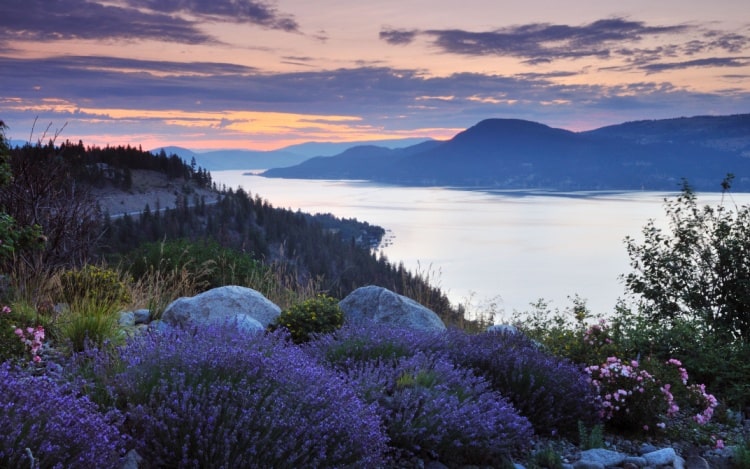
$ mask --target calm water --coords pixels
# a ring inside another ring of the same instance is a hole
[[[313,213],[320,212],[366,221],[389,230],[390,243],[381,249],[392,263],[403,262],[407,269],[430,274],[454,303],[464,303],[469,297],[475,306],[494,300],[506,312],[528,310],[530,303],[542,298],[555,307],[564,308],[571,304],[567,297],[579,294],[594,312],[608,313],[624,293],[624,286],[618,277],[630,271],[629,263],[623,240],[628,234],[640,240],[641,229],[650,218],[664,219],[663,198],[669,194],[652,192],[610,193],[580,193],[551,195],[510,192],[492,193],[434,188],[411,188],[377,185],[365,182],[274,179],[243,175],[243,171],[218,171],[212,173],[214,181],[232,188],[240,187],[254,195],[259,195],[275,206]],[[700,197],[700,203],[718,202],[720,193]],[[738,203],[750,203],[750,193],[733,196]]]

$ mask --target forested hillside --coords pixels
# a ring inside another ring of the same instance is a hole
[[[45,249],[41,252],[28,253],[26,263],[37,268],[70,267],[93,262],[133,262],[132,256],[145,244],[183,240],[195,243],[214,242],[237,253],[268,265],[281,265],[300,284],[314,283],[323,292],[341,299],[356,287],[375,284],[414,298],[436,311],[448,323],[457,324],[463,320],[463,312],[451,306],[447,296],[419,275],[406,271],[402,265],[394,265],[371,248],[383,237],[384,229],[356,220],[342,220],[329,215],[314,215],[277,208],[257,194],[250,194],[240,189],[217,190],[208,171],[163,152],[157,155],[132,147],[91,147],[67,142],[59,146],[52,144],[11,148],[11,166],[15,176],[12,185],[2,193],[2,203],[16,220],[25,225],[39,224],[46,237]],[[99,207],[91,191],[102,186],[128,191],[133,184],[133,173],[135,169],[157,171],[168,176],[180,189],[175,208],[148,207],[139,215],[110,216]],[[216,191],[216,197],[209,201],[197,195],[196,188],[212,188]]]

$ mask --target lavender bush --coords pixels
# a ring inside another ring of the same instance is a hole
[[[347,375],[364,401],[376,403],[387,429],[396,457],[418,456],[437,459],[446,464],[494,464],[513,451],[523,448],[529,443],[532,433],[531,426],[525,418],[519,416],[511,404],[498,393],[490,389],[489,383],[469,370],[455,366],[444,352],[446,335],[373,324],[361,325],[347,325],[333,334],[318,337],[303,347],[311,356]]]
[[[525,449],[532,439],[532,427],[526,419],[518,415],[512,405],[489,387],[488,383],[467,370],[458,368],[445,358],[432,354],[418,353],[409,358],[363,362],[349,370],[348,375],[366,401],[376,403],[397,457],[412,456],[437,459],[447,465],[481,464],[496,465],[516,450]]]
[[[76,468],[117,467],[125,442],[118,429],[121,418],[117,412],[101,413],[87,397],[79,397],[70,386],[59,384],[44,376],[33,376],[23,370],[13,368],[7,363],[0,365],[0,456],[0,467]]]
[[[459,331],[450,331],[442,343],[443,349],[457,364],[470,368],[491,382],[493,388],[511,401],[520,414],[529,419],[537,433],[576,435],[579,420],[587,425],[593,425],[598,414],[595,394],[587,375],[580,367],[567,360],[553,356],[543,351],[522,334],[492,332],[472,335]]]
[[[343,378],[317,364],[280,333],[247,337],[238,335],[232,329],[216,327],[201,331],[174,331],[162,334],[155,333],[131,342],[116,354],[102,353],[88,359],[91,375],[100,377],[96,386],[104,400],[121,408],[127,417],[128,427],[139,452],[149,463],[159,467],[342,467],[346,466],[375,467],[381,464],[387,441],[374,409],[363,404]]]

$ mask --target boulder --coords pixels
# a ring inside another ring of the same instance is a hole
[[[281,312],[280,308],[258,292],[250,288],[238,286],[223,286],[204,292],[193,297],[185,297],[179,298],[167,306],[162,315],[162,321],[168,325],[184,327],[189,326],[201,326],[211,324],[221,324],[234,323],[239,329],[248,331],[263,330],[279,316]]]
[[[586,450],[581,452],[579,463],[594,464],[600,464],[605,467],[612,466],[618,466],[625,460],[626,456],[625,454],[605,449],[597,448]],[[575,467],[578,468],[583,467],[577,463]]]
[[[344,313],[345,321],[358,322],[373,322],[426,331],[443,331],[447,328],[440,318],[432,311],[411,299],[381,287],[373,286],[367,286],[356,289],[340,302],[339,306]]]
[[[643,457],[647,462],[649,464],[655,466],[672,464],[676,457],[676,451],[672,448],[665,448],[644,454]]]

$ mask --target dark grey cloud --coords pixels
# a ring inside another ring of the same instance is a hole
[[[670,70],[683,69],[701,67],[742,67],[750,65],[750,57],[725,57],[721,58],[712,58],[698,59],[686,61],[661,63],[653,63],[642,65],[640,68],[648,73],[655,73]]]
[[[416,30],[410,30],[396,29],[384,28],[379,34],[379,38],[393,45],[403,45],[412,43],[419,32]]]
[[[433,44],[443,52],[464,55],[493,55],[518,57],[534,63],[565,58],[600,57],[610,57],[612,47],[624,42],[637,42],[646,36],[681,33],[690,28],[684,25],[662,26],[651,26],[639,21],[632,21],[621,18],[612,18],[577,26],[542,23],[535,23],[510,27],[484,32],[475,32],[460,30],[428,30],[421,33],[433,37]]]
[[[269,28],[287,31],[297,31],[299,26],[292,16],[279,13],[277,9],[267,2],[248,0],[125,0],[131,7],[146,8],[152,11],[170,14],[181,13],[188,13],[205,18],[242,23],[246,22],[261,25]]]
[[[189,44],[210,43],[216,40],[199,30],[200,22],[208,17],[221,19],[227,21],[255,24],[264,27],[292,31],[297,31],[297,23],[289,16],[281,15],[265,3],[245,0],[166,0],[130,0],[116,5],[83,0],[3,0],[2,11],[0,15],[0,42],[15,39],[34,41],[52,41],[70,39],[105,40],[120,39],[149,39]],[[184,13],[188,18],[179,15]]]

